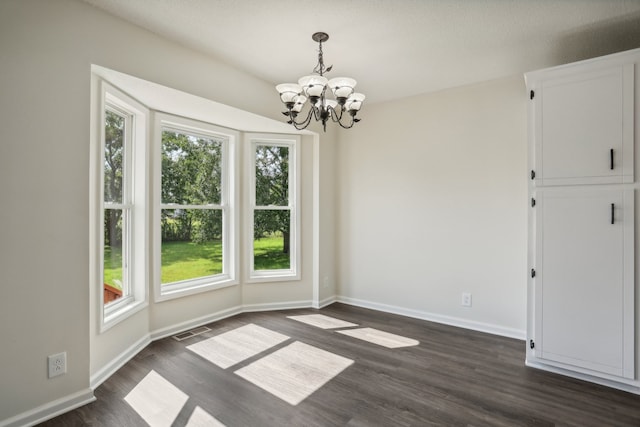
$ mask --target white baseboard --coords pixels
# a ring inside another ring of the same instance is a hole
[[[152,342],[163,338],[181,333],[194,328],[198,327],[220,320],[242,313],[244,309],[240,305],[204,316],[193,319],[153,331],[150,335]]]
[[[93,391],[142,350],[149,344],[151,343],[151,339],[148,333],[133,344],[109,363],[103,367],[90,377],[90,386]]]
[[[629,384],[622,382],[607,379],[566,369],[542,363],[532,361],[527,358],[525,361],[525,365],[529,367],[542,370],[556,374],[562,375],[581,380],[609,387],[639,395],[640,395],[640,386]]]
[[[317,304],[318,305],[313,307],[319,309],[320,309],[325,307],[338,301],[337,300],[336,295],[329,297],[322,300]]]
[[[252,304],[246,304],[242,306],[242,312],[256,312],[267,311],[284,310],[291,309],[308,308],[312,307],[312,300],[305,300],[303,301],[294,301],[278,303]]]
[[[343,296],[337,296],[337,302],[385,312],[434,322],[497,335],[522,340],[526,340],[526,331],[510,328],[506,328],[501,326],[479,322],[448,316],[442,315],[411,309],[390,305],[369,301]]]
[[[96,400],[92,389],[88,388],[50,402],[7,419],[0,421],[0,427],[30,427],[87,404]]]

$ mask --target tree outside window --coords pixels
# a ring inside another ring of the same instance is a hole
[[[299,138],[287,135],[256,135],[248,135],[250,143],[249,165],[252,175],[249,180],[249,199],[250,209],[247,225],[253,229],[248,242],[249,248],[249,280],[254,281],[293,280],[299,279],[299,214],[298,205],[299,191],[297,166],[298,162],[297,154]]]
[[[161,192],[162,204],[160,225],[162,245],[161,252],[161,280],[162,284],[179,282],[224,273],[223,242],[224,228],[222,198],[223,189],[222,175],[224,139],[165,128],[162,132],[162,163]]]
[[[127,143],[126,133],[128,120],[126,116],[114,109],[106,108],[105,113],[105,126],[103,180],[104,217],[103,232],[104,243],[103,256],[103,271],[104,303],[108,304],[128,295],[128,281],[126,257],[126,249],[128,241],[128,212],[130,205],[126,199],[125,188],[129,180],[125,172],[126,147]]]
[[[291,264],[290,255],[290,240],[291,212],[289,198],[289,146],[257,145],[255,149],[255,191],[256,207],[254,213],[254,270],[266,270],[289,269]]]

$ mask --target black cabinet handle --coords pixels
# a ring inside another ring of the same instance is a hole
[[[613,225],[615,221],[613,220],[615,219],[614,216],[614,211],[615,207],[614,203],[611,203],[611,224]]]
[[[614,168],[614,148],[610,149],[610,169],[613,170]]]

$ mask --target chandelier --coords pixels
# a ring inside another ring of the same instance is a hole
[[[326,124],[329,119],[346,129],[350,128],[361,119],[355,117],[360,109],[365,98],[363,94],[354,92],[356,80],[346,77],[339,77],[328,80],[323,74],[332,70],[332,66],[325,67],[323,59],[322,43],[330,39],[327,33],[317,32],[312,35],[313,40],[319,43],[318,62],[311,74],[299,79],[298,84],[292,83],[278,84],[276,88],[287,110],[282,113],[289,118],[288,123],[293,125],[298,130],[305,129],[310,123],[312,118],[322,123],[324,131],[326,131]],[[309,100],[310,107],[306,116],[303,120],[297,121],[298,116],[304,117],[301,112]],[[328,88],[332,91],[335,100],[326,98]]]

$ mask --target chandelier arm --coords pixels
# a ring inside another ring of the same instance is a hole
[[[291,123],[297,130],[301,130],[306,128],[309,124],[314,113],[315,108],[311,106],[311,110],[308,113],[306,118],[302,121],[301,122],[297,122],[293,119],[291,119]]]
[[[338,109],[340,110],[339,113],[334,109],[336,108],[331,108],[331,113],[332,111],[331,117],[333,122],[337,122],[338,124],[341,120],[343,115],[343,108],[341,107]]]
[[[328,107],[332,121],[339,124],[342,128],[348,129],[352,127],[355,123],[354,117],[352,116],[351,115],[351,120],[349,124],[347,125],[343,124],[342,119],[344,116],[342,106],[340,109],[340,113],[338,114],[334,108],[330,107]]]
[[[344,110],[341,110],[341,112],[340,117],[336,121],[342,128],[347,129],[348,129],[354,126],[354,125],[357,121],[355,117],[356,116],[352,114],[348,114],[348,115],[351,119],[349,124],[347,125],[346,125],[342,122],[342,118],[346,115],[342,114]]]
[[[314,119],[317,121],[320,121],[321,119],[321,111],[319,107],[315,106],[312,107]],[[320,105],[322,105],[321,103]]]
[[[355,122],[354,118],[352,116],[351,121],[351,123],[347,126],[346,126],[341,122],[343,121],[337,121],[337,122],[342,128],[347,129],[348,129],[354,126]]]

